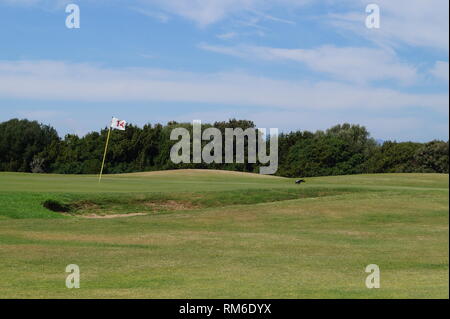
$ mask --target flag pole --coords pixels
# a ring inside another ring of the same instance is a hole
[[[100,183],[102,178],[103,171],[106,157],[108,146],[110,138],[111,130],[112,128],[110,123],[109,127],[105,149],[102,164],[98,182]]]

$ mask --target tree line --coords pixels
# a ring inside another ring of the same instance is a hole
[[[298,131],[279,134],[279,167],[276,175],[290,177],[302,177],[372,173],[449,173],[449,142],[435,140],[427,143],[386,141],[378,144],[370,135],[365,126],[346,124],[337,125],[324,131]],[[82,137],[70,133],[63,138],[59,137],[57,131],[49,125],[44,125],[34,121],[13,119],[0,124],[0,171],[71,174],[97,174],[100,169],[108,128],[89,133]],[[183,127],[192,131],[191,123],[170,122],[165,125],[158,124],[142,126],[128,125],[126,131],[112,131],[105,173],[120,173],[187,168],[202,168],[232,170],[247,172],[259,172],[259,164],[246,163],[242,164],[174,164],[170,159],[170,150],[177,141],[170,141],[170,132],[177,127]],[[252,121],[232,119],[228,121],[203,124],[201,128],[216,127],[224,134],[225,128],[256,128]]]

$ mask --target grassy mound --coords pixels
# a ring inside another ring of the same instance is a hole
[[[416,174],[390,174],[326,177],[320,178],[308,178],[306,184],[296,185],[292,179],[237,172],[202,170],[177,170],[155,172],[112,175],[107,175],[99,185],[96,176],[53,175],[6,173],[0,173],[0,216],[11,218],[65,218],[60,212],[66,212],[75,215],[95,214],[104,215],[111,214],[150,213],[230,206],[235,205],[250,205],[303,198],[331,196],[347,193],[421,191],[433,190],[445,192],[448,188],[448,175]]]

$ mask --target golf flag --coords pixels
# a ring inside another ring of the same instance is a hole
[[[126,130],[126,126],[127,122],[123,120],[120,120],[116,118],[112,118],[111,127],[111,128],[121,130]]]
[[[110,138],[111,132],[112,129],[116,129],[118,130],[125,131],[127,122],[123,120],[120,120],[114,117],[113,117],[109,128],[107,137],[103,159],[101,169],[99,176],[99,182],[101,181],[105,164],[105,161],[107,153]]]

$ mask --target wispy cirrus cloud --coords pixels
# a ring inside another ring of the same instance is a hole
[[[170,18],[167,14],[161,12],[149,10],[144,8],[134,7],[130,7],[130,9],[137,12],[142,14],[146,16],[154,19],[162,23],[166,23],[169,22]]]
[[[421,0],[379,0],[375,2],[380,6],[381,20],[381,25],[380,29],[368,29],[364,27],[364,23],[366,16],[364,9],[368,2],[364,0],[349,0],[344,3],[350,4],[350,8],[340,13],[335,13],[331,12],[324,21],[346,32],[351,32],[376,43],[393,47],[397,47],[405,45],[443,50],[448,52],[449,46],[449,1],[445,0],[429,0],[425,1]]]
[[[265,11],[275,7],[294,8],[300,7],[312,2],[309,0],[274,0],[272,1],[262,0],[177,0],[138,0],[144,6],[158,7],[166,12],[176,15],[195,22],[198,25],[203,27],[223,20],[237,14],[244,12],[249,12],[263,19],[270,20],[283,23],[294,24],[295,22],[268,14]]]
[[[268,13],[271,8],[294,8],[303,6],[312,0],[275,0],[271,1],[263,0],[130,0],[114,0],[114,4],[124,5],[135,11],[162,22],[166,22],[170,19],[170,15],[177,16],[192,21],[201,27],[204,27],[219,22],[238,14],[245,13],[250,14],[257,19],[289,24],[295,24],[295,22],[281,17],[277,17]],[[79,0],[75,1],[69,0],[0,0],[0,4],[24,6],[30,6],[61,7],[70,3],[75,2],[80,5],[90,2],[99,2],[99,0]],[[113,2],[101,0],[106,4]]]
[[[224,33],[216,35],[216,37],[223,40],[227,40],[235,38],[238,36],[238,33],[234,32],[228,32]]]
[[[361,83],[378,80],[395,80],[400,81],[405,84],[413,83],[417,78],[417,71],[414,66],[400,61],[393,51],[373,48],[355,47],[346,47],[324,46],[313,49],[290,49],[243,45],[231,47],[210,45],[202,43],[198,46],[202,49],[219,53],[252,60],[256,59],[270,61],[290,61],[304,64],[312,70],[317,72],[326,73],[332,76],[336,79]]]

